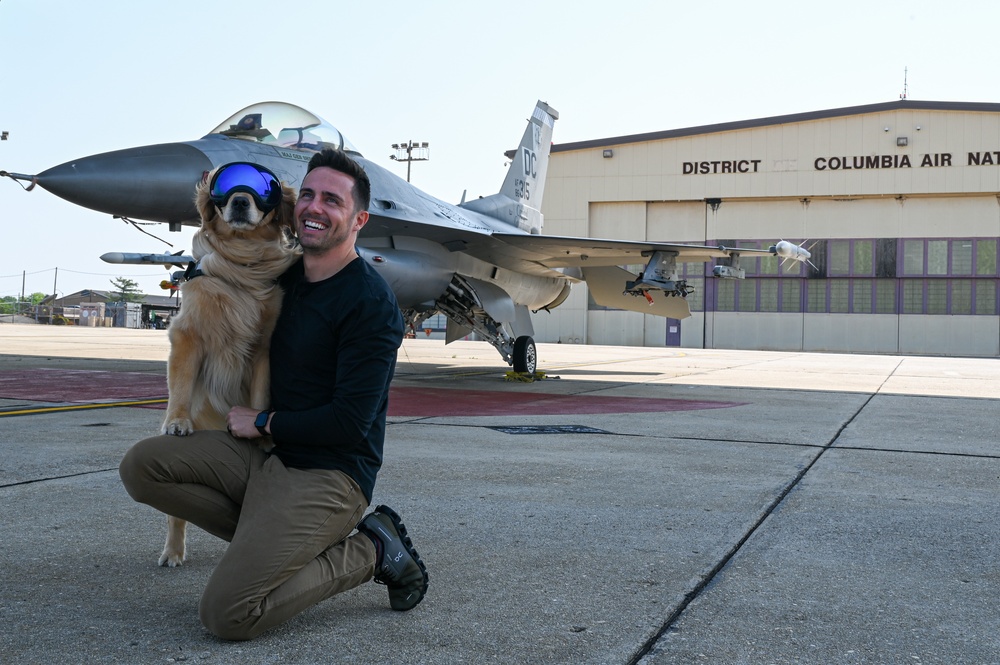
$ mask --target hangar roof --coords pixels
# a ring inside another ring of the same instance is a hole
[[[669,130],[607,138],[552,145],[552,153],[668,139],[729,131],[829,118],[901,110],[963,111],[1000,113],[1000,103],[897,100],[889,102],[799,113]]]

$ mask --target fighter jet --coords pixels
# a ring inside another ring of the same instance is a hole
[[[693,289],[677,275],[677,262],[705,262],[728,258],[728,263],[713,267],[715,277],[741,279],[740,254],[780,254],[784,258],[806,260],[810,254],[788,242],[768,250],[542,235],[543,217],[540,211],[553,131],[558,112],[539,100],[516,150],[507,153],[511,163],[499,193],[453,205],[430,196],[384,168],[364,158],[338,129],[313,113],[292,104],[271,101],[243,108],[199,140],[131,148],[80,158],[32,175],[0,171],[0,175],[37,185],[70,202],[119,217],[166,223],[173,230],[201,224],[192,198],[195,187],[214,167],[234,162],[253,162],[268,168],[297,190],[312,154],[326,147],[345,150],[363,166],[371,181],[370,219],[358,239],[357,252],[377,269],[393,289],[408,325],[416,331],[429,316],[442,312],[447,317],[446,344],[474,332],[495,347],[515,372],[534,374],[537,360],[530,312],[549,310],[566,301],[572,285],[585,280],[597,304],[679,319],[691,316],[686,297]],[[194,260],[186,256],[111,252],[101,257],[110,262],[182,265]],[[636,275],[621,266],[644,264],[644,269]]]

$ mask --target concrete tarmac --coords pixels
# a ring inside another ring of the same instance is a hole
[[[519,663],[773,663],[1000,664],[1000,538],[997,527],[1000,468],[1000,360],[559,345],[539,344],[540,367],[550,378],[530,383],[504,381],[505,365],[486,343],[407,340],[400,352],[384,458],[374,498],[400,512],[430,572],[425,601],[408,614],[390,611],[384,588],[371,583],[329,600],[251,642],[229,643],[213,637],[198,622],[197,600],[226,544],[191,527],[188,561],[176,570],[156,566],[166,524],[160,513],[131,501],[118,480],[117,463],[131,443],[157,431],[162,416],[168,343],[163,331],[48,327],[0,324],[0,662],[5,663]]]

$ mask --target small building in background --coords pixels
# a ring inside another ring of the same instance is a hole
[[[140,302],[124,302],[115,299],[115,292],[85,289],[60,298],[46,297],[34,308],[35,320],[42,324],[71,325],[81,325],[91,327],[112,327],[165,329],[180,307],[180,300],[175,296],[160,296],[144,295]]]

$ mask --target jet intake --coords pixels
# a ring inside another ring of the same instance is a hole
[[[356,249],[363,260],[373,266],[389,285],[394,293],[401,309],[424,308],[444,294],[454,274],[454,268],[438,256],[421,252],[395,249],[387,247],[372,248],[357,246]]]

